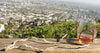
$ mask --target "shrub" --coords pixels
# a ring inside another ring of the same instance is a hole
[[[29,28],[28,33],[30,35],[31,35],[41,38],[60,38],[70,31],[70,29],[71,31],[76,24],[75,22],[58,22],[58,21],[54,23],[50,25],[51,24],[49,24],[42,26],[36,26],[33,28]],[[68,38],[75,38],[76,36],[76,30],[77,32],[76,28],[73,32],[74,33],[68,34]]]

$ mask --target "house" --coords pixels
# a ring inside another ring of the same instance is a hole
[[[1,33],[4,29],[5,30],[4,24],[0,24],[0,31]]]

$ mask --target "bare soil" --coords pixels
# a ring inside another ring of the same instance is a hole
[[[68,40],[65,39],[63,40],[61,40],[61,44],[59,44],[59,47],[55,49],[53,50],[55,51],[51,51],[47,52],[49,51],[45,51],[42,53],[53,53],[51,52],[56,53],[60,52],[59,53],[61,52],[62,53],[67,53],[65,52],[70,53],[75,52],[79,53],[83,53],[81,52],[86,53],[96,53],[100,52],[100,39],[95,39],[93,43],[92,43],[87,47],[82,47],[84,48],[78,47],[82,45],[78,45],[70,43],[67,41],[73,40],[75,39],[66,39]],[[20,45],[25,44],[32,45],[30,46],[36,47],[41,49],[45,49],[51,47],[53,47],[58,44],[49,44],[42,41],[37,41],[33,39],[30,39],[30,40],[23,42],[19,42],[15,45]],[[23,47],[17,49],[13,49],[5,52],[10,53],[10,52],[13,53],[22,52],[25,53],[23,52],[27,53],[30,52],[28,53],[38,53],[38,51],[33,50],[29,48],[27,48],[23,46]],[[0,39],[0,50],[10,45],[10,44],[16,40],[19,40],[17,39]],[[56,42],[56,39],[46,39],[49,41]],[[41,40],[40,38],[39,40]],[[41,53],[40,51],[39,53]],[[34,52],[34,51],[35,51],[36,52]],[[1,53],[1,52],[0,51],[0,53]]]

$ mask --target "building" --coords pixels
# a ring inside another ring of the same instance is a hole
[[[0,31],[1,33],[4,29],[5,30],[4,24],[0,24]]]

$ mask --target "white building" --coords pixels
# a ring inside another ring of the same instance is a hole
[[[4,29],[5,30],[4,24],[0,24],[0,31],[1,33]]]

